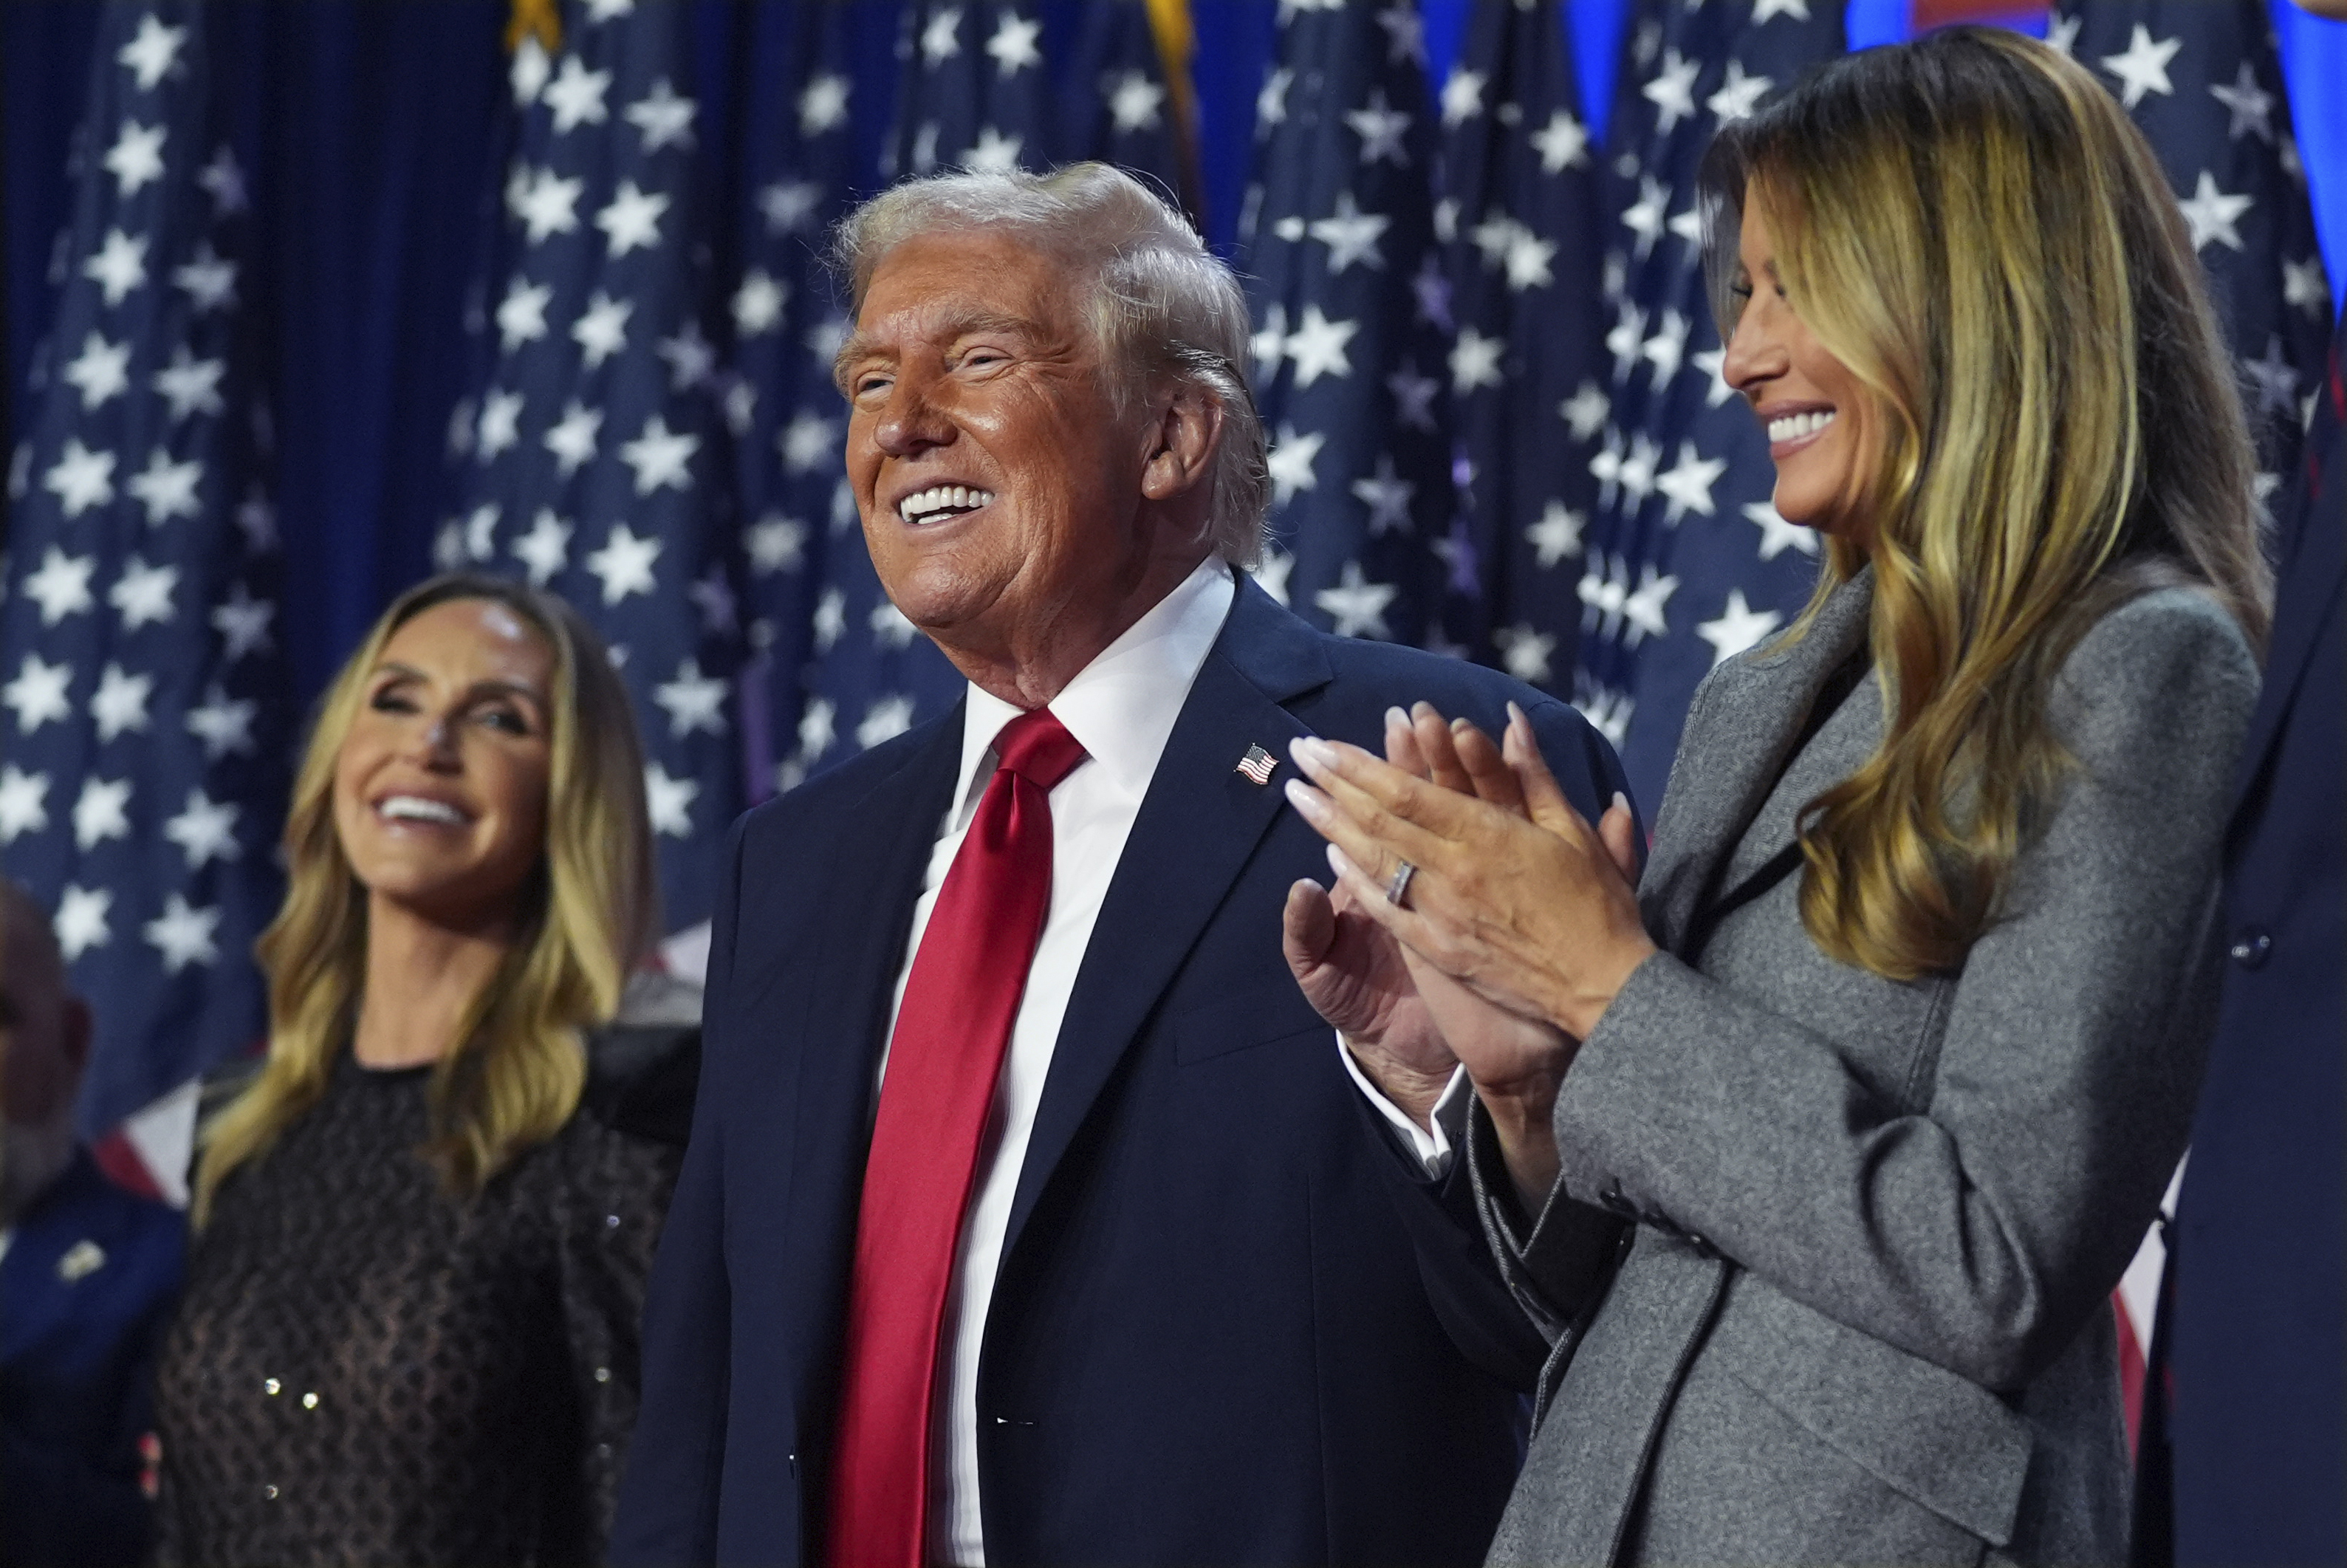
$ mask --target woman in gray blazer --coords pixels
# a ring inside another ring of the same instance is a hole
[[[1491,1553],[1493,1563],[2117,1563],[2125,1558],[2127,1464],[2110,1296],[2183,1148],[2220,959],[2214,899],[2229,774],[2254,697],[2269,589],[2254,543],[2252,449],[2192,248],[2157,161],[2086,71],[2016,34],[1961,29],[1839,60],[1776,105],[1724,131],[1706,167],[1727,376],[1769,432],[1778,511],[1827,535],[1819,594],[1788,634],[1717,668],[1696,696],[1637,891],[1625,802],[1592,828],[1562,802],[1518,722],[1501,748],[1426,711],[1392,727],[1389,758],[1306,740],[1290,797],[1330,841],[1339,886],[1291,895],[1287,947],[1299,978],[1391,1099],[1422,1115],[1458,1061],[1476,1086],[1465,1142],[1486,1233],[1518,1300],[1552,1343],[1526,1465]]]

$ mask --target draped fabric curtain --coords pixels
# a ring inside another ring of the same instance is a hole
[[[280,456],[279,501],[290,583],[282,631],[302,698],[313,699],[384,602],[433,568],[433,538],[452,501],[445,435],[468,375],[466,313],[483,270],[512,118],[505,46],[511,0],[358,0],[300,6],[228,0],[212,7],[217,90],[238,105],[257,159],[251,172],[261,231],[255,286],[268,293],[275,323],[270,369]],[[72,209],[71,159],[100,11],[97,5],[61,4],[0,7],[0,92],[5,92],[5,385],[12,447],[32,354],[54,317],[53,246]],[[648,0],[690,7],[704,146],[720,150],[714,177],[724,186],[768,85],[753,76],[761,13],[812,3],[843,7],[856,70],[855,161],[876,176],[894,101],[901,0]],[[1274,40],[1275,0],[1194,0],[1208,227],[1225,241],[1234,231],[1247,161],[1255,94]],[[729,225],[741,202],[713,202],[708,240],[722,254],[740,241]],[[1077,31],[1081,0],[1048,0],[1037,8],[1067,34]]]
[[[485,205],[497,199],[511,0],[347,0],[303,6],[227,0],[230,36],[215,47],[215,69],[241,106],[265,159],[255,173],[263,273],[277,302],[272,371],[280,421],[281,507],[292,595],[282,628],[301,696],[312,698],[388,597],[431,569],[432,541],[448,497],[444,426],[465,383],[464,308],[482,262]],[[81,108],[98,7],[64,3],[0,6],[0,201],[5,201],[5,385],[12,447],[28,361],[54,308],[51,249],[71,207],[68,154]],[[1255,101],[1274,54],[1278,0],[1191,0],[1205,225],[1225,249],[1236,232],[1253,135]],[[2318,23],[2277,0],[2273,8],[2329,251],[2347,254],[2347,26]],[[653,0],[693,6],[707,125],[742,125],[761,86],[749,77],[753,6],[729,0]],[[856,11],[861,113],[854,128],[874,162],[889,118],[899,0],[826,0]],[[1581,99],[1601,137],[1628,6],[1624,0],[1569,0]],[[1438,83],[1460,47],[1467,0],[1423,0],[1430,67]],[[1850,9],[1852,46],[1904,34],[1906,5],[1862,0]],[[1041,11],[1069,11],[1082,0],[1046,0]]]

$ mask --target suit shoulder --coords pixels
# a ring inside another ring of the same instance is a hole
[[[1465,718],[1496,737],[1508,723],[1507,704],[1513,702],[1525,711],[1542,751],[1567,794],[1585,814],[1596,812],[1614,791],[1627,788],[1618,759],[1610,743],[1575,707],[1501,671],[1416,649],[1358,640],[1325,637],[1332,678],[1327,686],[1292,706],[1295,715],[1322,735],[1379,750],[1387,709],[1426,701],[1449,718]]]
[[[87,1147],[77,1152],[72,1164],[20,1220],[18,1228],[27,1256],[42,1249],[42,1236],[91,1238],[113,1254],[159,1255],[175,1260],[184,1245],[185,1221],[179,1211],[159,1199],[128,1189],[110,1176]]]
[[[1323,635],[1337,685],[1382,706],[1424,700],[1447,712],[1454,708],[1501,709],[1512,700],[1530,713],[1547,718],[1542,710],[1558,710],[1576,724],[1586,723],[1569,704],[1508,674],[1461,660],[1398,644]]]
[[[780,833],[788,833],[851,805],[900,769],[912,764],[926,747],[938,740],[941,729],[958,721],[958,704],[952,710],[819,774],[744,814],[740,830],[745,840],[763,842]]]
[[[177,1256],[184,1248],[187,1221],[181,1212],[164,1200],[126,1189],[108,1177],[105,1182],[107,1207],[111,1211],[118,1234],[128,1245]]]

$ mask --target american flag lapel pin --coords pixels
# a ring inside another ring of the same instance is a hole
[[[1236,765],[1235,771],[1258,786],[1266,785],[1277,765],[1277,759],[1261,744],[1252,744]]]

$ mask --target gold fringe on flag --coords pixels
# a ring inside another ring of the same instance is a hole
[[[535,37],[543,50],[550,56],[559,53],[561,46],[561,28],[558,0],[511,0],[510,19],[504,36],[504,46],[508,55],[517,50],[525,37]]]
[[[1203,231],[1204,224],[1203,179],[1198,149],[1197,120],[1192,67],[1197,39],[1187,0],[1145,0],[1174,115],[1181,190],[1178,193],[1182,205]]]

